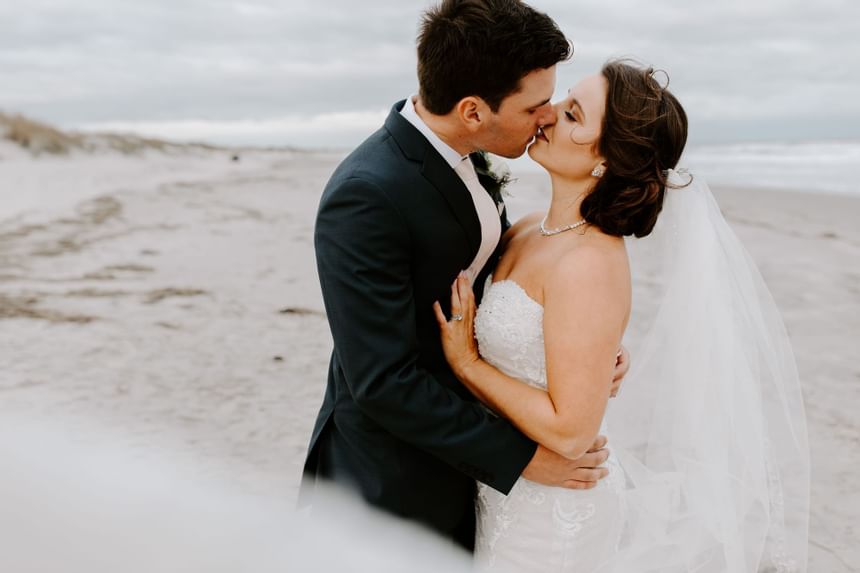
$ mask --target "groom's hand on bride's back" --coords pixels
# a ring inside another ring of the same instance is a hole
[[[599,480],[608,475],[608,470],[603,465],[608,458],[609,453],[606,448],[607,440],[606,436],[598,436],[589,451],[578,459],[570,460],[551,450],[539,445],[536,452],[531,461],[522,473],[522,477],[534,482],[550,486],[563,487],[571,489],[590,489],[596,486]]]
[[[614,398],[618,393],[623,379],[630,369],[630,354],[624,346],[621,346],[616,358],[616,363],[610,390],[610,396]]]

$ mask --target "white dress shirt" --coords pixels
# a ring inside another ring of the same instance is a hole
[[[480,223],[482,237],[481,244],[476,257],[465,271],[469,278],[473,282],[489,259],[499,242],[501,235],[501,227],[499,211],[493,199],[480,183],[472,161],[468,156],[462,156],[447,144],[435,133],[427,125],[415,111],[413,96],[407,99],[400,113],[408,121],[421,133],[458,175],[464,183],[471,195]]]

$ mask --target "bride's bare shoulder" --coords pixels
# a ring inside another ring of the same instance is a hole
[[[569,285],[574,283],[586,288],[599,290],[607,289],[621,295],[627,294],[630,287],[630,271],[626,248],[622,238],[605,235],[591,237],[585,241],[578,241],[557,258],[547,277],[547,286],[555,285],[563,291],[569,291]]]

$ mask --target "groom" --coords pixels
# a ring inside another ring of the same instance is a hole
[[[341,163],[324,189],[316,222],[315,247],[320,281],[334,344],[325,397],[314,428],[304,468],[303,496],[312,492],[316,480],[331,480],[357,490],[370,504],[428,526],[465,547],[473,546],[475,479],[507,494],[520,475],[537,482],[571,488],[590,488],[605,474],[605,440],[601,438],[584,458],[570,461],[537,445],[507,422],[487,412],[453,375],[444,358],[432,307],[433,301],[450,301],[450,285],[462,269],[471,276],[479,301],[486,278],[498,259],[500,235],[510,226],[498,188],[488,193],[493,181],[475,172],[486,166],[477,149],[508,157],[520,157],[541,126],[556,122],[550,100],[555,88],[555,65],[570,58],[570,43],[549,17],[516,0],[447,0],[425,13],[418,40],[419,95],[395,104],[384,125]],[[616,380],[626,372],[626,359],[617,367]]]

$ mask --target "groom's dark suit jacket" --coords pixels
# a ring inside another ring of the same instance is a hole
[[[324,302],[334,342],[325,397],[314,428],[304,469],[303,499],[316,480],[327,479],[355,488],[370,504],[427,525],[469,548],[474,536],[474,479],[507,494],[534,453],[537,445],[501,419],[488,413],[453,375],[444,358],[432,305],[438,299],[448,314],[450,287],[458,272],[469,267],[479,248],[482,236],[480,223],[469,192],[458,176],[419,131],[398,113],[404,102],[396,104],[384,124],[340,164],[324,189],[315,226],[315,249]],[[498,258],[498,249],[474,284],[479,299],[486,277]],[[501,215],[504,231],[509,225],[506,215]]]

